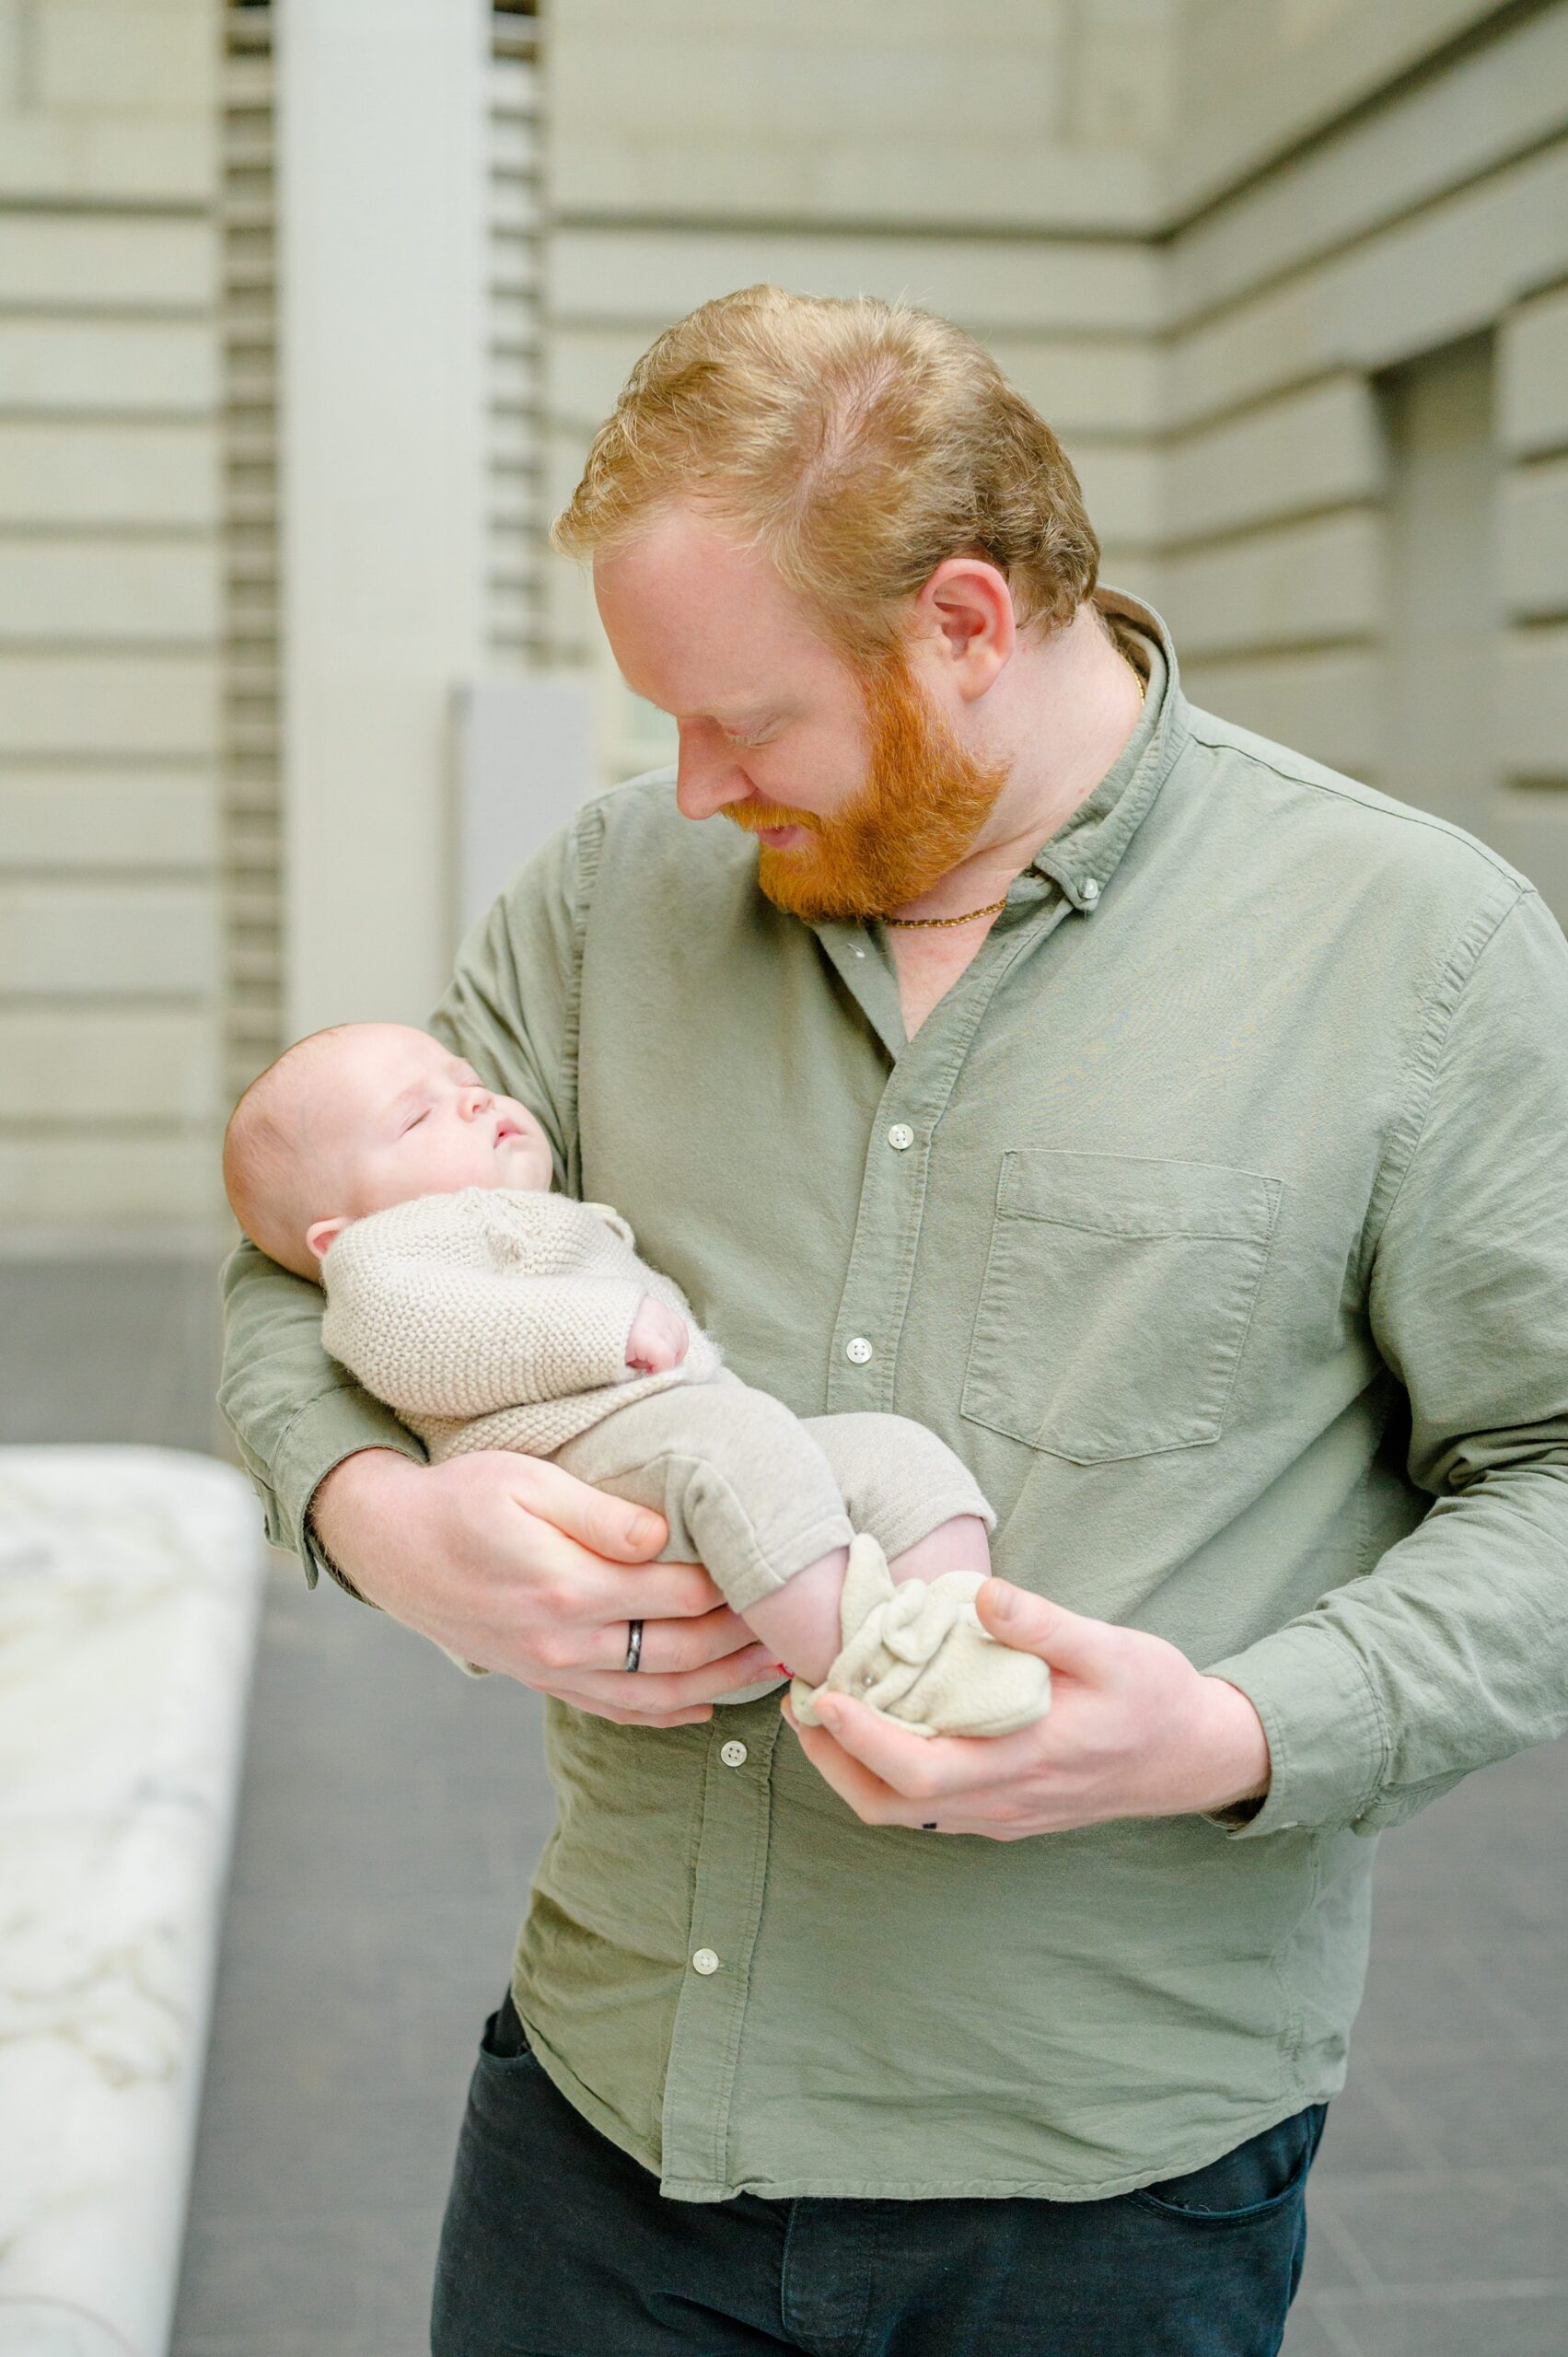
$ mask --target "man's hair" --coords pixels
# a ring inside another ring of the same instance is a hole
[[[344,1028],[340,1024],[311,1034],[284,1051],[243,1092],[229,1118],[223,1144],[223,1178],[228,1202],[244,1235],[264,1253],[296,1273],[317,1282],[318,1266],[305,1241],[305,1228],[312,1212],[301,1193],[300,1137],[294,1111],[293,1087],[318,1046]]]
[[[1021,623],[1049,630],[1067,622],[1096,586],[1099,552],[1074,470],[1054,434],[973,337],[935,315],[874,298],[822,299],[760,284],[704,304],[666,330],[640,359],[589,450],[581,482],[551,532],[556,549],[580,559],[624,543],[668,501],[696,498],[764,552],[850,656],[871,663],[897,648],[905,605],[945,558],[979,552],[1006,575]]]

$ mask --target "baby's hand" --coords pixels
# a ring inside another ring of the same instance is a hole
[[[688,1353],[690,1339],[686,1321],[676,1310],[651,1295],[645,1295],[634,1318],[627,1341],[626,1364],[641,1372],[650,1374],[667,1372],[680,1364]]]

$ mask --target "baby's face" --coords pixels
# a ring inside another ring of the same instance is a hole
[[[321,1253],[346,1222],[424,1194],[455,1192],[469,1188],[548,1190],[553,1178],[551,1148],[540,1125],[521,1104],[486,1089],[472,1068],[427,1034],[400,1025],[349,1026],[335,1039],[323,1041],[309,1063],[297,1115],[298,1145],[305,1159],[312,1222],[308,1237],[312,1249]]]

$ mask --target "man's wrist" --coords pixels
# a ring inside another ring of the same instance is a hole
[[[305,1524],[311,1543],[332,1579],[354,1599],[379,1609],[344,1567],[340,1550],[349,1551],[344,1523],[373,1492],[383,1495],[389,1474],[384,1470],[389,1461],[416,1473],[424,1469],[401,1451],[372,1446],[351,1453],[330,1469],[318,1483],[306,1512]]]
[[[1197,1735],[1198,1758],[1194,1764],[1197,1795],[1186,1804],[1193,1812],[1245,1818],[1261,1806],[1270,1786],[1271,1762],[1268,1740],[1257,1710],[1247,1695],[1223,1678],[1205,1676],[1201,1681],[1202,1706]]]

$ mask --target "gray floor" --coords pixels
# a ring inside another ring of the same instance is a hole
[[[529,1873],[550,1821],[532,1697],[512,1684],[466,1679],[431,1647],[325,1585],[310,1596],[292,1562],[280,1562],[268,1596],[174,2342],[175,2357],[415,2357],[423,2349],[436,2239],[474,2038],[501,1991]]]
[[[215,1450],[223,1446],[214,1399],[220,1355],[216,1250],[148,1252],[107,1242],[87,1253],[0,1248],[0,1445],[117,1442]]]
[[[438,2216],[473,2036],[498,1991],[527,1875],[549,1821],[531,1697],[460,1678],[431,1650],[325,1589],[311,1598],[285,1566],[269,1602],[174,2357],[419,2357]],[[1383,1843],[1376,1959],[1349,2090],[1335,2104],[1313,2186],[1311,2252],[1287,2357],[1563,2357],[1568,2351],[1568,2039],[1564,1958],[1568,1951],[1568,1747],[1556,1747],[1478,1777]]]
[[[329,1588],[308,1596],[294,1565],[279,1563],[266,1613],[174,2349],[176,2357],[421,2357],[435,2238],[474,2035],[499,1990],[528,1872],[549,1821],[532,1699],[508,1685],[465,1680],[431,1649]],[[1286,2357],[1568,2357],[1568,1745],[1480,1775],[1383,1843],[1374,1968],[1346,2094],[1336,2101],[1311,2191],[1312,2247]],[[215,1323],[208,1269],[106,1253],[91,1262],[0,1261],[0,1440],[135,1440],[208,1447]]]

